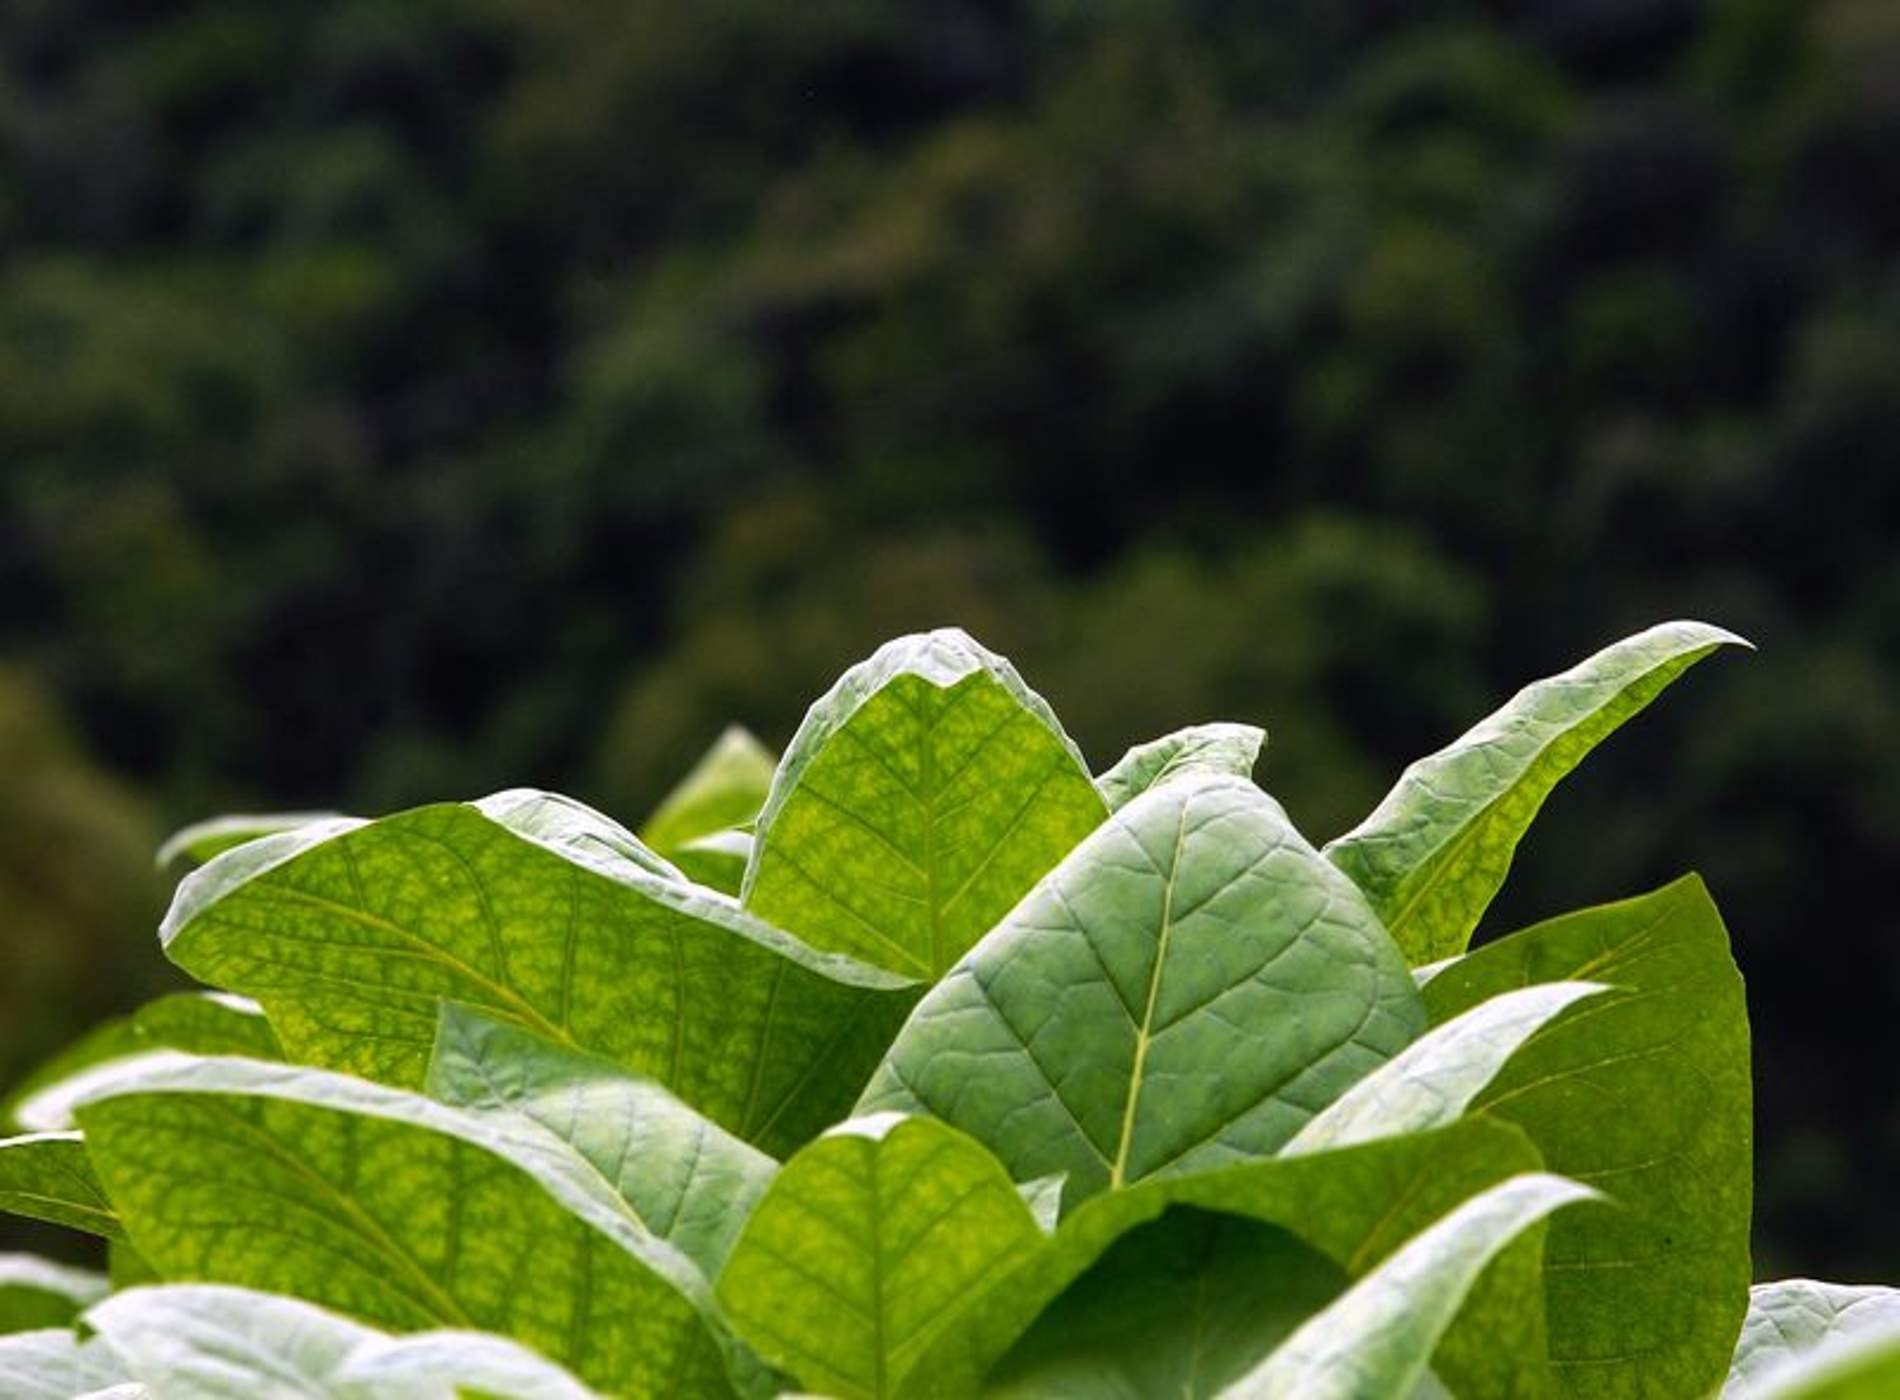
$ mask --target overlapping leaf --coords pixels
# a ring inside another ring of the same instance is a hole
[[[230,851],[184,881],[161,930],[169,956],[208,982],[257,997],[292,1057],[404,1087],[422,1084],[442,999],[459,1001],[667,1085],[717,1122],[768,1150],[785,1151],[841,1115],[918,992],[901,978],[841,956],[820,953],[743,912],[728,899],[689,884],[624,830],[565,800],[517,790],[475,804],[426,807],[374,822],[318,824]]]
[[[1748,1034],[1743,990],[1719,915],[1700,881],[1691,875],[1647,896],[1568,915],[1511,935],[1453,963],[1424,987],[1425,1003],[1440,1023],[1514,987],[1578,978],[1606,982],[1616,990],[1573,1009],[1530,1041],[1476,1100],[1477,1109],[1518,1124],[1536,1143],[1550,1169],[1601,1188],[1621,1209],[1559,1218],[1551,1227],[1546,1250],[1552,1361],[1564,1395],[1704,1394],[1720,1381],[1745,1309],[1750,1272],[1751,1102]]]
[[[0,1211],[116,1239],[123,1237],[122,1227],[113,1206],[99,1182],[80,1132],[35,1133],[0,1140]]]
[[[1664,623],[1604,649],[1563,674],[1533,683],[1449,746],[1408,766],[1391,792],[1357,828],[1327,844],[1325,853],[1365,890],[1395,940],[1415,965],[1462,953],[1480,917],[1507,874],[1516,846],[1550,792],[1596,745],[1647,704],[1686,669],[1724,644],[1748,645],[1732,633],[1699,622]]]
[[[1097,779],[1097,786],[1111,811],[1117,810],[1152,786],[1192,773],[1223,774],[1250,778],[1266,738],[1265,731],[1255,726],[1223,721],[1184,728],[1150,742],[1131,747],[1119,761]]]
[[[160,871],[201,866],[225,851],[263,837],[291,831],[314,822],[336,820],[340,813],[312,811],[259,814],[233,814],[207,819],[181,829],[165,840],[156,853],[155,864]]]
[[[821,947],[840,950],[906,975],[934,980],[1105,816],[1105,806],[1079,753],[1044,702],[1024,685],[1010,664],[953,628],[891,641],[845,675],[812,707],[783,758],[758,824],[742,898],[748,909]]]
[[[1196,774],[1152,789],[1127,804],[1062,862],[920,1002],[861,1099],[858,1111],[925,1111],[967,1130],[998,1154],[1017,1178],[1066,1171],[1069,1203],[1158,1174],[1186,1172],[1274,1152],[1352,1083],[1402,1049],[1424,1027],[1424,1012],[1404,963],[1360,893],[1302,839],[1272,800],[1243,779]]]
[[[0,1334],[69,1325],[81,1310],[105,1295],[110,1284],[102,1275],[27,1254],[0,1252]]]
[[[1843,1285],[1807,1279],[1792,1279],[1757,1285],[1750,1290],[1748,1309],[1723,1391],[1725,1400],[1759,1394],[1777,1374],[1792,1377],[1802,1359],[1852,1340],[1884,1334],[1900,1340],[1900,1289],[1874,1285]]]
[[[764,804],[775,773],[776,759],[748,730],[734,724],[724,730],[715,743],[655,809],[641,830],[642,839],[659,853],[670,856],[691,842],[750,823]]]
[[[123,1383],[128,1379],[115,1354],[104,1341],[96,1338],[82,1341],[71,1327],[53,1327],[0,1336],[0,1394],[11,1400],[73,1400]]]

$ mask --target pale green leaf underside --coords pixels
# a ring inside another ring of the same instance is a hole
[[[663,798],[642,828],[641,836],[653,849],[670,857],[685,844],[726,829],[741,827],[754,820],[765,801],[777,767],[775,758],[745,727],[730,725],[679,783]]]
[[[1807,1279],[1792,1279],[1757,1285],[1750,1290],[1748,1309],[1723,1392],[1724,1400],[1755,1395],[1774,1376],[1791,1370],[1801,1359],[1824,1348],[1835,1348],[1847,1339],[1879,1334],[1900,1335],[1900,1289],[1875,1285],[1844,1285]]]
[[[970,1132],[999,1155],[1016,1178],[1066,1171],[1068,1203],[1163,1172],[1188,1172],[1274,1152],[1356,1080],[1401,1050],[1425,1025],[1424,1011],[1404,963],[1359,892],[1303,840],[1271,799],[1244,779],[1195,775],[1150,790],[1117,812],[1057,867],[920,1002],[860,1101],[859,1110],[927,1111]]]
[[[1264,1363],[1222,1393],[1226,1400],[1402,1400],[1424,1373],[1433,1353],[1483,1269],[1513,1238],[1561,1207],[1597,1196],[1593,1190],[1561,1177],[1538,1173],[1515,1177],[1470,1200],[1408,1242],[1345,1292],[1339,1299],[1301,1325]]]
[[[0,1394],[11,1400],[68,1400],[123,1383],[127,1377],[115,1354],[99,1338],[81,1342],[71,1327],[53,1327],[0,1336]]]
[[[588,1400],[594,1393],[552,1363],[504,1337],[461,1331],[437,1331],[396,1338],[304,1301],[221,1285],[174,1285],[130,1290],[95,1306],[87,1317],[134,1378],[165,1400],[452,1400],[458,1394],[478,1393],[516,1400]]]
[[[513,1131],[548,1134],[592,1168],[648,1230],[680,1249],[710,1279],[716,1277],[740,1227],[778,1168],[772,1159],[723,1130],[655,1084],[626,1074],[607,1062],[565,1050],[516,1027],[453,1003],[444,1003],[427,1088],[432,1097],[468,1112],[495,1115]]]
[[[1131,747],[1119,761],[1097,779],[1097,787],[1112,812],[1151,787],[1192,773],[1221,774],[1250,778],[1266,740],[1266,731],[1255,726],[1228,722],[1215,722],[1182,729],[1152,741]]]
[[[1024,1252],[1042,1246],[1044,1233],[999,1163],[975,1142],[937,1121],[883,1115],[844,1123],[803,1149],[787,1163],[747,1223],[718,1286],[719,1295],[733,1324],[758,1353],[811,1388],[848,1400],[895,1395],[923,1351],[973,1288]]]
[[[367,824],[331,823],[252,843],[224,855],[183,882],[161,930],[170,957],[207,982],[257,997],[293,1058],[407,1088],[423,1083],[441,999],[456,1000],[665,1084],[723,1126],[772,1151],[788,1150],[841,1114],[918,992],[899,978],[841,956],[821,954],[741,911],[730,899],[689,884],[628,834],[579,804],[517,790],[474,804],[425,807]]]
[[[1900,1333],[1885,1330],[1842,1340],[1838,1345],[1823,1347],[1776,1371],[1764,1385],[1744,1391],[1745,1400],[1890,1400],[1900,1392]]]
[[[1672,622],[1658,625],[1606,648],[1560,675],[1535,682],[1450,745],[1408,767],[1390,793],[1358,827],[1326,845],[1324,852],[1365,890],[1392,935],[1415,966],[1460,953],[1508,871],[1516,846],[1552,789],[1602,740],[1650,702],[1683,671],[1724,644],[1748,645],[1732,633],[1699,622]]]
[[[616,1195],[563,1143],[411,1094],[319,1070],[161,1052],[99,1068],[77,1108],[97,1168],[138,1252],[168,1281],[226,1283],[297,1296],[399,1332],[445,1327],[501,1333],[530,1345],[603,1389],[648,1393],[721,1393],[724,1356],[748,1364],[723,1342],[708,1284],[683,1254],[642,1227]]]
[[[1702,883],[1691,875],[1647,896],[1560,917],[1489,944],[1452,964],[1424,988],[1425,1003],[1439,1023],[1509,989],[1569,979],[1600,980],[1616,990],[1570,1012],[1527,1044],[1476,1100],[1477,1110],[1509,1119],[1532,1137],[1552,1170],[1603,1189],[1622,1209],[1559,1218],[1551,1227],[1546,1250],[1552,1360],[1563,1394],[1592,1397],[1706,1393],[1720,1382],[1745,1310],[1750,1271],[1752,1101],[1746,1003],[1721,920]]]
[[[1608,989],[1593,983],[1557,982],[1501,993],[1432,1030],[1354,1084],[1310,1122],[1282,1150],[1287,1155],[1347,1146],[1377,1138],[1438,1127],[1455,1121],[1525,1041],[1572,1004]]]
[[[0,1252],[0,1334],[69,1325],[79,1312],[109,1291],[108,1279],[93,1271],[69,1266],[28,1254]]]
[[[78,1132],[35,1133],[0,1140],[0,1212],[26,1217],[113,1239],[124,1236],[120,1221],[94,1170],[84,1140]]]
[[[1106,811],[1080,755],[1049,709],[1003,660],[953,628],[891,641],[845,675],[813,705],[783,758],[757,826],[757,839],[741,897],[748,909],[821,947],[841,951],[906,975],[933,981],[1003,915],[1031,885],[1100,822]]]
[[[333,812],[286,812],[282,813],[224,815],[188,825],[166,839],[155,854],[155,866],[162,872],[180,864],[190,867],[201,866],[225,851],[262,837],[290,831],[315,822],[334,820],[340,815]]]
[[[1013,1342],[1120,1238],[1177,1205],[1229,1213],[1289,1229],[1356,1278],[1409,1238],[1477,1192],[1539,1164],[1523,1134],[1500,1124],[1468,1119],[1451,1127],[1298,1158],[1270,1158],[1187,1176],[1161,1177],[1089,1199],[1066,1218],[1051,1239],[983,1279],[948,1318],[902,1389],[905,1396],[953,1397],[970,1395]],[[1463,1400],[1499,1400],[1539,1392],[1545,1337],[1538,1250],[1533,1239],[1507,1250],[1482,1277],[1436,1357],[1437,1368]]]

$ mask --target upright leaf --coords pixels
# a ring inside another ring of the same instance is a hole
[[[839,950],[905,975],[934,980],[1103,818],[1105,809],[1080,755],[1049,709],[1006,662],[954,628],[894,640],[850,670],[812,707],[783,758],[757,825],[757,839],[742,898],[748,908],[820,947]]]
[[[71,1327],[53,1327],[0,1336],[0,1394],[11,1400],[69,1400],[125,1382],[126,1375],[113,1351],[100,1339],[81,1341]]]
[[[292,1057],[407,1088],[424,1079],[440,1000],[456,1000],[661,1082],[720,1124],[769,1150],[788,1150],[843,1112],[918,993],[901,978],[841,956],[821,954],[741,911],[731,900],[688,884],[630,835],[572,802],[517,790],[475,804],[426,807],[366,824],[323,824],[238,847],[183,881],[160,931],[170,957],[209,983],[256,996]]]
[[[1224,774],[1250,778],[1267,735],[1264,730],[1252,725],[1218,722],[1185,728],[1150,742],[1131,747],[1119,761],[1097,779],[1097,786],[1111,811],[1116,810],[1152,786],[1190,774]]]
[[[754,820],[764,803],[775,773],[775,757],[744,727],[731,724],[657,807],[642,828],[641,835],[652,848],[669,857],[685,844],[724,830],[742,826]]]
[[[1648,703],[1686,669],[1724,644],[1748,644],[1730,632],[1698,622],[1661,624],[1600,651],[1563,674],[1533,683],[1449,746],[1408,766],[1391,792],[1359,826],[1325,846],[1325,853],[1367,893],[1390,932],[1415,966],[1460,953],[1507,873],[1518,843],[1550,792],[1596,745]]]
[[[594,1393],[557,1366],[509,1339],[466,1331],[437,1331],[396,1338],[304,1301],[221,1285],[177,1285],[134,1289],[95,1305],[86,1317],[134,1377],[166,1400],[256,1400],[260,1397],[323,1397],[327,1400],[451,1400],[455,1395],[479,1393],[514,1400],[588,1400]]]
[[[848,1400],[896,1396],[915,1363],[968,1293],[1019,1254],[1042,1245],[1044,1234],[999,1163],[978,1144],[940,1122],[881,1114],[844,1123],[802,1150],[785,1166],[747,1223],[718,1286],[720,1297],[739,1332],[761,1355],[812,1388]]]
[[[1842,1285],[1806,1279],[1793,1279],[1757,1285],[1750,1290],[1748,1309],[1722,1394],[1727,1397],[1748,1395],[1800,1359],[1821,1349],[1840,1345],[1846,1339],[1875,1334],[1900,1335],[1900,1289],[1870,1285]]]
[[[1560,1207],[1596,1197],[1596,1192],[1564,1178],[1539,1173],[1516,1177],[1470,1200],[1413,1239],[1355,1284],[1337,1301],[1299,1327],[1263,1364],[1222,1393],[1229,1400],[1403,1400],[1426,1371],[1430,1358],[1482,1270],[1512,1239]]]
[[[711,1279],[716,1277],[741,1226],[778,1167],[772,1159],[725,1132],[651,1082],[631,1077],[604,1061],[565,1050],[513,1026],[452,1003],[444,1003],[428,1080],[430,1095],[469,1112],[496,1115],[512,1132],[546,1132],[591,1167],[649,1231],[673,1244]]]
[[[1270,798],[1244,779],[1197,775],[1151,789],[1121,808],[1047,877],[920,1002],[860,1101],[859,1112],[891,1109],[930,1112],[985,1141],[1019,1178],[1066,1171],[1069,1202],[1157,1174],[1188,1172],[1274,1152],[1354,1081],[1401,1050],[1424,1026],[1424,1012],[1404,962],[1359,892],[1305,842]]]
[[[94,1171],[83,1136],[77,1132],[53,1132],[0,1139],[0,1211],[63,1226],[112,1239],[123,1237],[120,1222]]]
[[[105,1295],[109,1286],[107,1278],[94,1272],[19,1253],[0,1253],[0,1334],[70,1325],[81,1310]]]
[[[1566,979],[1600,980],[1616,990],[1571,1010],[1531,1040],[1477,1099],[1477,1109],[1518,1124],[1537,1144],[1551,1170],[1600,1187],[1621,1209],[1561,1218],[1552,1225],[1546,1249],[1552,1361],[1563,1394],[1594,1397],[1706,1393],[1720,1381],[1745,1310],[1750,1273],[1751,1099],[1748,1034],[1743,990],[1719,915],[1700,880],[1691,875],[1645,897],[1571,914],[1506,937],[1460,959],[1426,985],[1423,995],[1434,1019],[1442,1022],[1509,989]]]
[[[507,1334],[560,1361],[597,1387],[636,1393],[724,1393],[726,1365],[753,1376],[754,1364],[731,1346],[702,1275],[681,1252],[650,1232],[571,1150],[488,1115],[461,1112],[420,1096],[317,1070],[160,1053],[101,1067],[76,1109],[100,1172],[138,1251],[166,1280],[228,1283],[296,1296],[394,1330],[471,1329]]]

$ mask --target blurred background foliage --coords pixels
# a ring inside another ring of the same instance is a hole
[[[10,0],[0,14],[0,1063],[9,1078],[93,1019],[169,984],[152,932],[166,895],[149,853],[166,827],[229,808],[336,807],[372,812],[533,782],[636,819],[730,719],[782,744],[811,696],[889,634],[954,621],[1014,658],[1101,767],[1129,743],[1207,717],[1264,722],[1274,736],[1259,775],[1318,841],[1351,824],[1397,773],[1526,681],[1662,616],[1705,616],[1753,635],[1763,653],[1702,670],[1559,791],[1490,930],[1703,870],[1728,913],[1756,1015],[1762,1271],[1891,1276],[1899,1268],[1900,946],[1889,886],[1900,850],[1900,10],[1886,0],[1295,0],[1269,7],[1210,0],[719,0],[693,5],[546,0]]]

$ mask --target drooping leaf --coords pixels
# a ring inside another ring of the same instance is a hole
[[[1268,1158],[1188,1176],[1152,1178],[1126,1190],[1097,1195],[1073,1211],[1046,1244],[989,1273],[944,1321],[939,1334],[911,1371],[902,1393],[909,1396],[969,1396],[1012,1343],[1119,1239],[1172,1206],[1190,1206],[1284,1227],[1337,1263],[1348,1276],[1361,1276],[1406,1240],[1480,1190],[1538,1166],[1537,1155],[1522,1134],[1501,1124],[1468,1119],[1446,1128],[1298,1158]],[[1545,1336],[1537,1241],[1526,1239],[1506,1250],[1484,1274],[1437,1354],[1435,1366],[1463,1400],[1491,1400],[1541,1393]]]
[[[823,948],[839,950],[900,973],[934,981],[1106,814],[1081,755],[1043,700],[1027,688],[1010,664],[953,628],[895,640],[849,671],[810,710],[782,760],[757,825],[757,838],[742,897],[748,909]]]
[[[1568,979],[1600,980],[1616,990],[1573,1009],[1533,1038],[1477,1098],[1476,1109],[1514,1122],[1535,1141],[1550,1169],[1601,1188],[1621,1209],[1559,1218],[1550,1229],[1546,1250],[1552,1362],[1564,1395],[1704,1394],[1720,1381],[1745,1310],[1750,1273],[1751,1103],[1748,1032],[1743,991],[1721,919],[1700,880],[1690,876],[1643,897],[1567,915],[1501,939],[1455,962],[1422,992],[1435,1021],[1442,1022],[1509,989]]]
[[[111,1239],[122,1238],[123,1232],[117,1214],[100,1184],[81,1133],[74,1132],[35,1133],[0,1140],[0,1211],[64,1226]]]
[[[1188,1172],[1274,1152],[1352,1083],[1402,1049],[1424,1027],[1424,1011],[1403,961],[1358,891],[1303,840],[1273,800],[1245,780],[1197,774],[1150,790],[1119,810],[1052,872],[920,1002],[861,1099],[858,1111],[925,1111],[965,1129],[998,1154],[1017,1178],[1066,1171],[1068,1203],[1160,1173]]]
[[[445,1327],[498,1332],[532,1346],[601,1388],[639,1393],[723,1393],[726,1364],[749,1377],[755,1365],[731,1344],[712,1303],[710,1286],[684,1254],[643,1227],[605,1182],[567,1147],[488,1115],[462,1112],[417,1095],[318,1070],[160,1052],[95,1069],[76,1109],[98,1168],[137,1251],[167,1280],[221,1282],[296,1296],[400,1332]]]
[[[105,1295],[110,1285],[105,1277],[93,1272],[23,1253],[0,1253],[0,1334],[70,1325],[80,1311]]]
[[[1152,786],[1192,773],[1223,774],[1250,778],[1267,737],[1264,730],[1251,725],[1218,721],[1182,729],[1152,741],[1131,747],[1119,761],[1097,779],[1097,786],[1111,811],[1117,810]]]
[[[1058,1395],[1083,1400],[1166,1395],[1205,1400],[1250,1370],[1300,1323],[1332,1301],[1349,1281],[1340,1265],[1284,1228],[1232,1216],[1175,1207],[1118,1239],[1091,1268],[1058,1297],[994,1369],[983,1392],[994,1400],[1021,1400]]]
[[[692,886],[626,833],[574,804],[518,790],[472,805],[429,806],[366,824],[313,826],[230,851],[184,881],[160,931],[170,957],[212,984],[256,996],[292,1057],[407,1088],[423,1083],[441,999],[454,999],[665,1084],[716,1121],[770,1151],[788,1150],[841,1114],[918,992],[901,978],[841,956],[817,953],[714,893]]]
[[[477,1393],[515,1400],[588,1400],[594,1393],[561,1368],[507,1338],[469,1331],[435,1331],[397,1338],[302,1300],[222,1285],[174,1285],[130,1290],[95,1306],[86,1316],[132,1375],[165,1400],[257,1400],[261,1397],[324,1397],[328,1400],[452,1400],[456,1395]]]
[[[1748,645],[1731,632],[1699,622],[1660,624],[1598,652],[1567,672],[1532,684],[1453,743],[1408,767],[1390,793],[1358,827],[1326,845],[1324,852],[1365,890],[1391,934],[1415,966],[1460,953],[1508,871],[1516,846],[1552,789],[1602,740],[1646,705],[1685,670],[1724,644]]]
[[[1437,1127],[1456,1120],[1526,1040],[1573,1003],[1608,989],[1594,983],[1556,982],[1499,994],[1437,1027],[1355,1083],[1310,1121],[1282,1150],[1288,1155],[1346,1146],[1380,1137]]]
[[[70,1400],[126,1382],[127,1377],[118,1359],[102,1339],[80,1340],[72,1328],[63,1326],[25,1331],[0,1337],[0,1394],[11,1400]]]
[[[738,829],[726,829],[687,841],[671,850],[670,856],[684,874],[693,881],[736,897],[742,888],[744,873],[750,861],[755,842],[751,832]]]
[[[1876,1334],[1900,1335],[1900,1289],[1874,1285],[1843,1285],[1807,1279],[1791,1279],[1753,1286],[1750,1292],[1747,1313],[1735,1348],[1723,1394],[1725,1400],[1755,1393],[1776,1375],[1790,1369],[1802,1358],[1850,1339]]]
[[[469,1112],[498,1115],[515,1131],[545,1132],[578,1154],[615,1192],[644,1227],[682,1251],[710,1279],[717,1277],[740,1227],[778,1168],[771,1158],[725,1132],[650,1081],[634,1078],[604,1061],[565,1050],[513,1026],[454,1003],[444,1003],[427,1085],[431,1096]]]
[[[232,848],[266,836],[287,832],[312,823],[335,820],[341,815],[333,812],[310,811],[261,814],[231,814],[205,820],[184,827],[165,840],[156,853],[155,866],[162,872],[178,867],[195,868]]]
[[[1581,1184],[1543,1172],[1518,1176],[1471,1199],[1414,1238],[1353,1285],[1338,1300],[1307,1321],[1261,1365],[1222,1393],[1226,1400],[1403,1400],[1423,1374],[1438,1344],[1485,1266],[1515,1237],[1563,1206],[1595,1198],[1597,1193]]]
[[[748,1220],[717,1287],[732,1323],[759,1354],[813,1389],[848,1400],[896,1395],[924,1349],[971,1289],[1019,1253],[1038,1247],[1046,1237],[999,1163],[977,1143],[938,1121],[888,1114],[846,1122],[803,1149],[787,1163]]]
[[[669,857],[685,844],[720,831],[743,826],[756,818],[771,787],[777,759],[744,726],[730,725],[657,807],[641,829],[641,836],[652,848]]]

